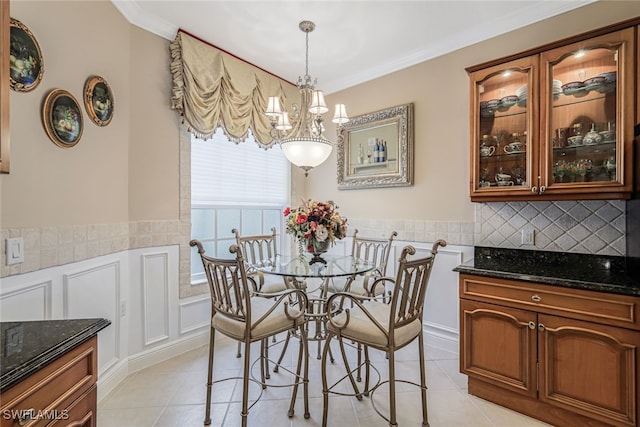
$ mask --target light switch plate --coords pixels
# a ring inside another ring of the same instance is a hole
[[[11,265],[20,263],[24,262],[24,242],[22,236],[17,238],[10,238],[6,239],[6,247],[5,245],[6,253],[6,264]]]

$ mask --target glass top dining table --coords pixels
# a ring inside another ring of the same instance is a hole
[[[322,262],[311,262],[318,257],[311,258],[311,254],[302,256],[290,256],[278,255],[276,258],[251,266],[265,274],[271,274],[284,277],[289,284],[305,291],[308,296],[308,305],[306,314],[307,324],[307,340],[318,342],[317,359],[320,360],[321,344],[326,339],[326,329],[327,311],[326,302],[329,291],[329,282],[334,284],[330,287],[334,291],[340,291],[348,282],[347,277],[364,274],[375,269],[376,264],[348,255],[335,255],[325,253],[320,256],[322,257]],[[310,285],[307,279],[321,279],[317,286]],[[345,277],[341,286],[337,286],[334,279]],[[308,330],[311,324],[315,325],[314,331]],[[329,352],[330,359],[333,364],[333,355]],[[319,295],[315,294],[319,290]]]
[[[253,265],[256,269],[261,271],[266,274],[271,274],[288,277],[301,279],[306,278],[319,278],[328,279],[338,277],[346,277],[365,273],[374,269],[376,264],[348,255],[341,255],[323,254],[322,257],[326,263],[318,262],[310,263],[310,257],[290,256],[279,255],[274,259],[264,262],[260,265]]]

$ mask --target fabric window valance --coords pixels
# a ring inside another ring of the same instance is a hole
[[[218,126],[222,128],[229,139],[236,142],[244,141],[250,128],[256,141],[267,148],[273,143],[269,133],[271,128],[265,112],[268,96],[280,96],[281,105],[286,105],[287,94],[297,93],[295,86],[256,67],[182,32],[178,32],[177,37],[170,44],[171,58],[171,71],[173,81],[171,107],[179,111],[189,131],[197,137],[205,140],[211,138]]]

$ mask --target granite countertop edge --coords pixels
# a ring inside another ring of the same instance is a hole
[[[86,341],[111,324],[111,320],[103,319],[96,319],[96,322],[87,327],[36,356],[26,361],[0,377],[0,392],[12,386],[47,364],[61,356],[73,348]]]
[[[519,280],[531,282],[535,282],[569,288],[587,290],[624,295],[635,296],[640,296],[640,288],[636,287],[618,285],[561,278],[518,273],[499,270],[490,270],[478,268],[462,264],[457,266],[452,270],[457,272],[489,277]]]

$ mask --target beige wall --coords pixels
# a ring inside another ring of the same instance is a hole
[[[355,116],[410,102],[415,104],[415,186],[404,188],[348,190],[336,190],[336,153],[324,164],[309,174],[308,194],[315,198],[336,200],[345,215],[387,220],[392,219],[449,221],[474,221],[474,206],[469,199],[469,127],[468,112],[469,82],[465,67],[512,54],[593,29],[640,15],[640,1],[616,2],[602,1],[568,13],[419,64],[409,68],[333,94],[327,98],[329,103],[346,103],[350,115]],[[357,52],[352,56],[357,60]]]
[[[1,211],[2,228],[123,222],[128,220],[130,103],[130,50],[131,28],[110,2],[47,2],[11,1],[11,16],[23,22],[35,35],[40,45],[44,59],[44,74],[40,85],[33,91],[26,93],[11,92],[11,173],[0,178],[2,189]],[[85,80],[92,74],[100,75],[107,80],[115,96],[115,109],[111,124],[105,127],[98,127],[84,114],[85,125],[81,140],[75,147],[64,149],[53,144],[46,135],[41,122],[41,102],[51,89],[60,88],[70,91],[81,105]]]

